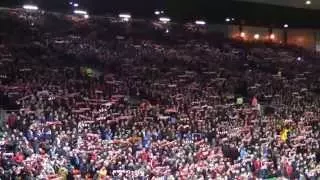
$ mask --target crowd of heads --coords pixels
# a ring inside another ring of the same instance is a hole
[[[0,26],[0,89],[3,99],[8,99],[4,109],[9,109],[3,123],[1,134],[0,179],[164,179],[254,179],[259,178],[318,179],[320,175],[319,132],[320,101],[319,90],[319,57],[303,49],[280,44],[250,43],[222,38],[218,35],[204,32],[189,32],[181,26],[172,28],[168,31],[169,25],[162,25],[140,20],[129,22],[121,22],[112,18],[93,17],[86,19],[58,14],[40,13],[28,13],[21,11],[11,10],[1,13],[0,21],[9,26]]]

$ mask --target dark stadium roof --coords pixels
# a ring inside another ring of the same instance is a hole
[[[243,1],[235,0],[224,0],[220,1],[210,0],[196,0],[198,1],[190,0],[168,0],[168,4],[170,4],[170,12],[181,19],[185,19],[195,17],[206,17],[210,21],[219,21],[223,22],[226,17],[233,17],[237,19],[239,23],[261,26],[267,26],[282,27],[286,23],[290,25],[290,27],[309,27],[316,28],[320,27],[320,10],[297,8],[290,7],[286,6],[281,6],[259,3],[255,3]],[[311,1],[315,4],[315,0]],[[304,0],[299,1],[304,2]]]
[[[183,21],[181,22],[193,21],[196,19],[203,19],[212,23],[224,23],[225,17],[232,17],[236,19],[234,23],[238,24],[241,23],[247,25],[279,27],[286,23],[291,27],[303,27],[320,28],[320,0],[312,0],[311,6],[315,9],[305,8],[293,8],[288,6],[297,7],[296,3],[300,1],[301,7],[306,7],[305,0],[222,0],[142,0],[73,0],[80,3],[80,7],[86,9],[92,14],[100,14],[126,12],[130,12],[135,17],[154,17],[153,12],[157,9],[165,10],[170,17],[175,21]],[[70,5],[67,3],[72,0],[32,0],[40,6],[40,8],[53,10],[54,11],[71,12]],[[16,6],[21,5],[26,2],[31,2],[31,0],[1,0],[0,3],[1,6]],[[272,4],[278,4],[283,6],[281,6],[259,3],[248,2],[246,1],[265,2],[269,2]]]
[[[244,1],[258,3],[270,4],[272,5],[285,6],[297,8],[312,9],[316,9],[320,10],[320,1],[318,0],[310,0],[311,2],[311,4],[309,5],[305,4],[306,0],[236,0],[239,1]]]

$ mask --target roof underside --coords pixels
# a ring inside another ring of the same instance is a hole
[[[320,10],[320,1],[318,0],[310,0],[312,4],[308,5],[305,4],[306,0],[237,0],[240,1],[246,1],[255,3],[259,3],[275,5],[280,6],[285,6],[297,8],[312,9],[316,9]]]
[[[196,1],[192,0],[175,0],[173,1],[169,0],[170,13],[179,18],[183,20],[195,18],[200,18],[204,17],[213,22],[223,22],[226,17],[233,17],[239,21],[234,22],[238,24],[240,23],[249,25],[264,26],[281,27],[285,24],[289,24],[291,28],[292,27],[303,27],[320,28],[320,9],[311,9],[295,8],[287,6],[280,6],[261,3],[256,3],[239,0],[225,0],[221,1],[199,0]],[[304,3],[304,0],[286,0],[289,1],[299,1]],[[267,1],[286,1],[284,0],[264,0]],[[261,0],[247,0],[250,1],[263,1]],[[316,0],[311,1],[315,3]],[[317,0],[319,5],[320,1]]]
[[[88,10],[90,14],[100,14],[126,12],[130,12],[135,17],[157,18],[154,15],[154,11],[157,9],[165,10],[166,15],[170,16],[173,21],[184,22],[193,22],[197,19],[203,19],[210,23],[224,23],[226,17],[232,17],[237,20],[232,23],[239,24],[261,26],[281,27],[285,24],[289,24],[290,27],[303,27],[320,28],[320,0],[311,0],[312,4],[308,6],[305,4],[305,0],[219,0],[221,1],[213,0],[133,0],[74,0],[80,2],[80,8]],[[43,9],[64,12],[72,12],[67,0],[56,0],[52,1],[32,0],[36,3]],[[18,1],[6,0],[0,0],[0,6],[22,6],[15,3]],[[267,4],[258,2],[266,2]],[[302,7],[300,8],[292,8],[294,7]],[[278,4],[276,5],[269,5],[271,4]]]

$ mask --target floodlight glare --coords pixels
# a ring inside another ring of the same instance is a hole
[[[306,6],[307,5],[310,5],[312,3],[310,2],[312,1],[309,0],[305,1]]]
[[[155,15],[159,15],[160,13],[160,11],[155,11],[154,13]]]
[[[80,10],[74,10],[74,13],[77,14],[86,15],[88,13],[86,11]]]
[[[172,20],[170,18],[164,17],[160,17],[159,20],[164,23],[170,22]]]
[[[89,19],[89,15],[87,14],[85,14],[84,17],[85,19]]]
[[[260,37],[260,35],[259,34],[255,34],[254,37],[254,39],[258,40]]]
[[[131,18],[131,15],[129,14],[119,14],[119,17],[122,18],[127,18],[127,19]]]
[[[270,40],[271,38],[272,40],[275,39],[275,35],[273,34],[271,34],[270,36]]]
[[[240,35],[243,39],[246,35],[244,32],[241,32]]]
[[[201,20],[197,20],[196,22],[195,20],[195,24],[200,25],[205,25],[206,23],[206,22]]]
[[[72,3],[74,2],[69,2],[70,5],[74,4]]]
[[[284,24],[284,28],[288,28],[288,24]]]
[[[226,22],[230,22],[230,18],[226,18],[225,20]]]
[[[79,5],[80,4],[76,3],[72,5],[75,7],[78,7]]]
[[[38,10],[39,8],[37,6],[33,5],[24,5],[23,8],[27,10]]]

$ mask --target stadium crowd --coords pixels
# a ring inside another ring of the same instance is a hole
[[[9,25],[0,27],[1,46],[0,51],[0,92],[19,108],[10,110],[1,131],[0,179],[182,179],[275,179],[279,178],[317,180],[320,176],[319,97],[319,57],[305,50],[285,45],[228,40],[197,33],[173,29],[169,32],[160,28],[156,30],[150,22],[121,22],[96,18],[85,20],[43,13],[26,13],[21,11],[1,12],[0,22]]]

